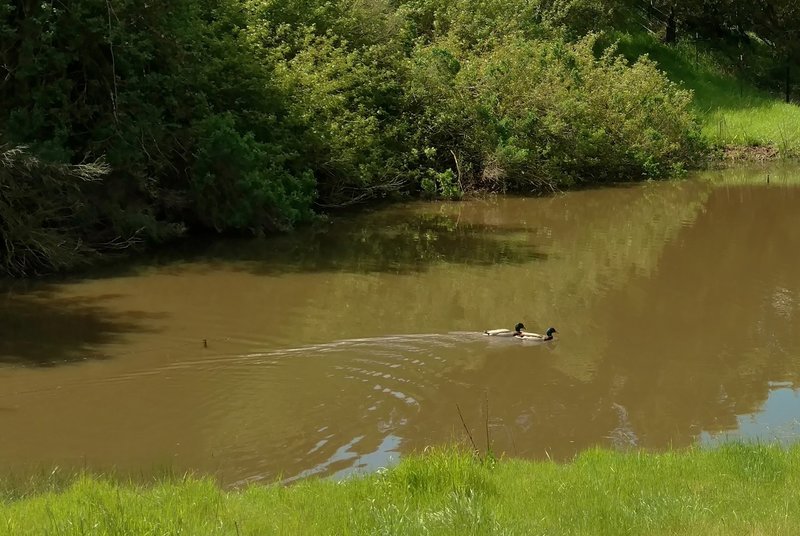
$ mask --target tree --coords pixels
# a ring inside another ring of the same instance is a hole
[[[44,162],[29,154],[25,147],[1,146],[0,151],[0,235],[2,239],[0,246],[0,265],[6,274],[23,276],[71,268],[100,251],[127,247],[135,241],[135,237],[120,238],[104,243],[93,243],[88,237],[89,233],[83,225],[86,212],[91,210],[87,196],[87,189],[101,180],[111,170],[104,161],[75,165],[55,164]]]
[[[787,103],[791,101],[791,65],[800,58],[800,4],[795,0],[762,0],[763,8],[760,12],[760,16],[753,20],[756,24],[755,31],[771,43],[779,56],[785,59],[785,99]]]

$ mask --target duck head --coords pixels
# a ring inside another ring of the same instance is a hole
[[[548,337],[553,337],[551,336],[555,333],[558,333],[556,329],[552,327],[551,327],[547,330],[546,335]]]
[[[516,324],[515,329],[514,327],[515,332],[519,332],[518,333],[525,329],[525,328],[524,324],[520,322],[521,323]]]

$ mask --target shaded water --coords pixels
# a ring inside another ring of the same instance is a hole
[[[55,464],[147,474],[166,468],[212,473],[228,484],[375,469],[409,451],[464,438],[457,404],[480,447],[485,447],[487,423],[494,450],[519,457],[567,459],[588,446],[658,449],[741,436],[793,440],[799,432],[800,396],[795,388],[800,368],[800,169],[771,169],[771,183],[765,184],[765,169],[726,171],[691,180],[582,191],[542,199],[494,198],[456,203],[417,203],[387,208],[271,240],[200,244],[191,251],[170,251],[123,270],[75,280],[12,286],[0,300],[0,465],[16,472]],[[557,326],[560,339],[545,345],[480,336],[482,329],[513,326],[519,320],[535,331]]]

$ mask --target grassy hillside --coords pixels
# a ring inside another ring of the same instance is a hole
[[[756,88],[750,81],[749,69],[757,69],[759,63],[763,63],[770,51],[753,49],[744,61],[752,66],[740,68],[718,44],[683,42],[673,46],[666,46],[648,33],[617,33],[613,38],[619,40],[620,51],[628,58],[637,58],[645,54],[655,61],[671,80],[681,83],[694,92],[694,109],[702,125],[702,133],[714,146],[773,146],[782,156],[793,157],[800,156],[800,105],[785,103],[781,97]]]
[[[223,492],[211,480],[176,479],[145,488],[82,476],[60,492],[41,491],[28,497],[7,486],[0,508],[0,531],[7,534],[114,535],[149,534],[336,534],[731,534],[794,534],[800,517],[800,447],[784,450],[777,447],[730,445],[719,449],[660,454],[586,452],[569,464],[512,460],[496,462],[477,460],[467,453],[435,452],[404,460],[392,470],[339,483],[328,480],[310,480],[291,486],[255,486],[241,491]]]

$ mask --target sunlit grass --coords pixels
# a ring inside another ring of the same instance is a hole
[[[800,106],[783,102],[779,96],[757,89],[737,75],[737,67],[718,51],[701,44],[686,42],[673,46],[666,46],[647,34],[620,34],[613,37],[619,40],[620,51],[632,60],[646,53],[673,80],[694,91],[694,106],[701,123],[703,135],[714,145],[774,146],[782,156],[800,156]]]
[[[730,445],[718,449],[650,454],[589,451],[568,464],[506,460],[498,462],[479,460],[464,452],[438,451],[404,459],[395,469],[345,481],[310,480],[289,486],[255,486],[239,491],[223,491],[208,479],[172,479],[147,487],[82,476],[60,491],[39,490],[30,496],[6,497],[0,505],[0,531],[10,534],[120,535],[141,534],[393,534],[793,534],[800,514],[800,446],[786,450],[774,446]]]
[[[701,114],[703,121],[702,133],[716,144],[721,145],[776,146],[784,156],[800,156],[800,107],[776,101],[766,102],[756,99],[749,107],[738,109],[711,108]]]

